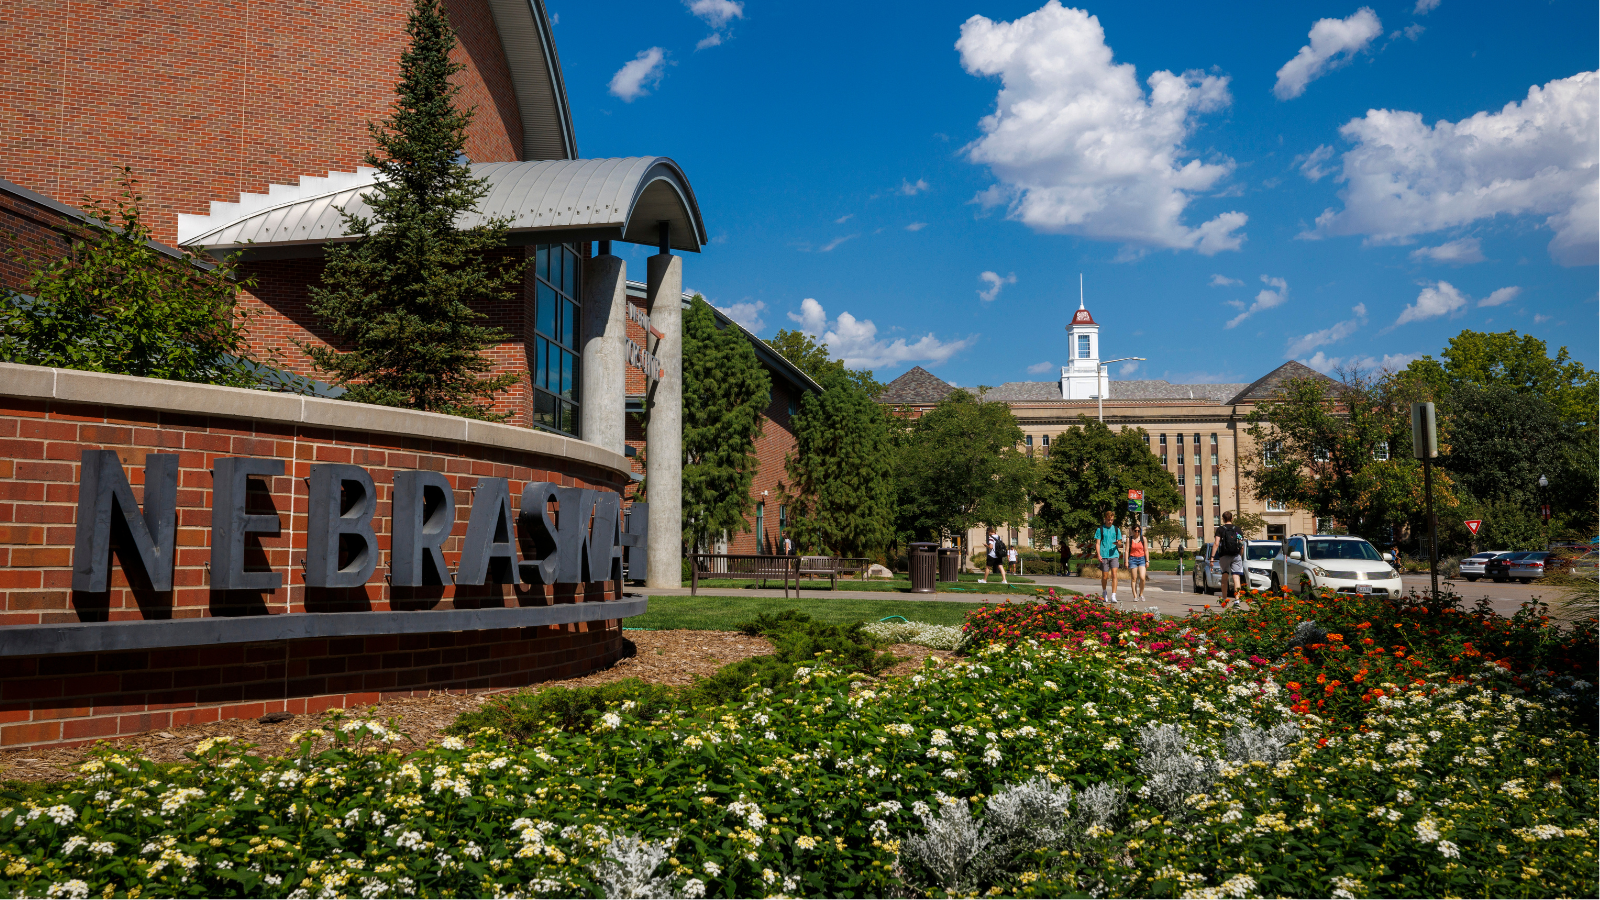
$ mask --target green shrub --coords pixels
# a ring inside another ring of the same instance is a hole
[[[753,686],[778,691],[792,681],[798,666],[770,655],[764,655],[746,659],[723,667],[710,677],[697,680],[685,693],[689,704],[697,708],[730,703],[740,698],[744,691]]]
[[[604,685],[572,688],[557,686],[533,692],[522,692],[495,696],[477,709],[463,714],[446,731],[451,734],[465,735],[484,727],[495,728],[514,741],[523,741],[547,729],[585,733],[592,732],[606,710],[632,703],[631,713],[643,720],[652,719],[662,712],[681,706],[684,700],[676,689],[632,678]]]
[[[808,614],[792,609],[786,609],[775,614],[761,613],[753,620],[736,624],[733,629],[749,636],[762,636],[772,632],[782,631],[812,621],[812,617]]]

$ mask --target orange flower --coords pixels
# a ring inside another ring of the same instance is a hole
[[[1292,681],[1286,683],[1286,687],[1291,691],[1299,691],[1301,687],[1300,683]]]
[[[1335,642],[1342,642],[1344,639],[1341,634],[1327,634],[1329,640]]]
[[[1317,683],[1322,684],[1326,682],[1327,678],[1325,674],[1318,674],[1316,679]]]

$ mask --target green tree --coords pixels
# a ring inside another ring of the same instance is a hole
[[[1236,512],[1233,519],[1233,524],[1248,538],[1258,538],[1264,536],[1267,523],[1265,516],[1250,512]]]
[[[122,167],[119,182],[123,188],[114,209],[86,198],[83,205],[89,220],[75,237],[66,255],[34,271],[26,282],[30,297],[7,289],[0,303],[0,358],[8,362],[212,384],[253,386],[259,381],[245,346],[244,315],[236,306],[239,290],[253,283],[239,278],[232,258],[218,265],[203,263],[187,252],[177,260],[156,249],[141,215],[142,200],[131,168]]]
[[[842,367],[824,366],[817,377],[824,391],[805,394],[792,421],[798,449],[785,460],[789,481],[781,493],[788,507],[790,532],[800,546],[832,550],[844,556],[861,557],[885,546],[893,537],[893,500],[894,424],[885,410]]]
[[[389,118],[368,128],[382,155],[368,152],[365,163],[379,170],[379,180],[366,196],[372,218],[344,213],[346,229],[355,242],[329,245],[322,286],[310,290],[310,306],[337,341],[333,347],[299,343],[317,368],[348,390],[343,399],[481,418],[501,418],[491,412],[494,397],[521,379],[515,372],[485,377],[493,363],[483,351],[507,339],[503,332],[480,323],[484,316],[475,309],[521,292],[522,260],[502,255],[507,219],[495,218],[464,230],[456,227],[457,218],[472,211],[490,190],[486,179],[473,178],[463,152],[472,110],[456,108],[458,89],[449,79],[464,67],[449,59],[456,42],[441,0],[415,0],[406,26],[410,44],[403,54],[396,101]]]
[[[1593,429],[1596,423],[1595,411],[1600,400],[1600,383],[1595,372],[1572,360],[1565,346],[1552,358],[1545,342],[1529,335],[1519,335],[1514,331],[1487,333],[1465,330],[1450,340],[1437,361],[1428,355],[1411,363],[1406,371],[1429,384],[1439,398],[1463,386],[1487,387],[1504,385],[1520,393],[1543,397],[1553,404],[1562,420]]]
[[[753,503],[749,492],[759,462],[753,448],[763,429],[763,413],[771,396],[771,381],[745,337],[735,329],[720,330],[714,311],[698,294],[683,319],[683,530],[697,548],[707,547],[721,533],[751,530],[746,517]]]
[[[820,384],[826,371],[836,370],[845,374],[855,386],[874,399],[880,394],[884,386],[875,379],[870,369],[846,369],[842,360],[832,358],[827,344],[819,343],[811,336],[796,330],[780,330],[767,344]]]
[[[1034,463],[1018,449],[1024,435],[1006,403],[984,402],[959,389],[915,421],[903,436],[896,472],[900,532],[920,537],[939,537],[943,532],[961,536],[972,527],[1024,521],[1037,473]]]
[[[1180,509],[1184,501],[1172,474],[1163,468],[1159,458],[1150,452],[1147,433],[1141,429],[1111,430],[1107,425],[1083,415],[1076,426],[1053,438],[1048,459],[1044,462],[1037,495],[1040,505],[1035,528],[1085,546],[1107,510],[1112,511],[1119,526],[1128,523],[1133,515],[1127,511],[1128,490],[1144,490],[1146,512],[1157,522]]]
[[[1172,543],[1177,543],[1181,547],[1189,540],[1191,536],[1186,528],[1174,517],[1168,516],[1152,523],[1147,532],[1148,537],[1162,545],[1164,550]]]

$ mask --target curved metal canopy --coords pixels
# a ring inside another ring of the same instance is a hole
[[[576,138],[553,34],[543,0],[488,0],[489,12],[494,21],[512,82],[523,130],[522,160],[578,158]]]
[[[657,246],[662,222],[669,227],[669,247],[697,253],[708,239],[693,191],[681,168],[666,156],[589,160],[556,160],[472,164],[473,175],[489,180],[490,190],[475,212],[458,217],[457,227],[471,227],[491,217],[510,218],[508,233],[517,241],[615,240]],[[304,246],[309,248],[349,239],[341,211],[368,218],[372,213],[364,197],[377,181],[377,170],[364,169],[355,173],[331,173],[328,178],[302,179],[301,188],[283,188],[277,195],[247,195],[253,202],[214,204],[211,216],[180,216],[180,243],[220,256],[235,251]]]

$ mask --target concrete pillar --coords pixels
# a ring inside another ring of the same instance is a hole
[[[583,316],[580,423],[580,436],[583,440],[619,454],[625,450],[626,340],[626,261],[608,253],[584,261],[583,290]]]
[[[649,507],[649,536],[647,585],[652,588],[681,586],[682,522],[682,260],[664,251],[647,259],[647,299],[652,325],[664,335],[653,350],[664,371],[650,401],[647,437],[646,484]]]

